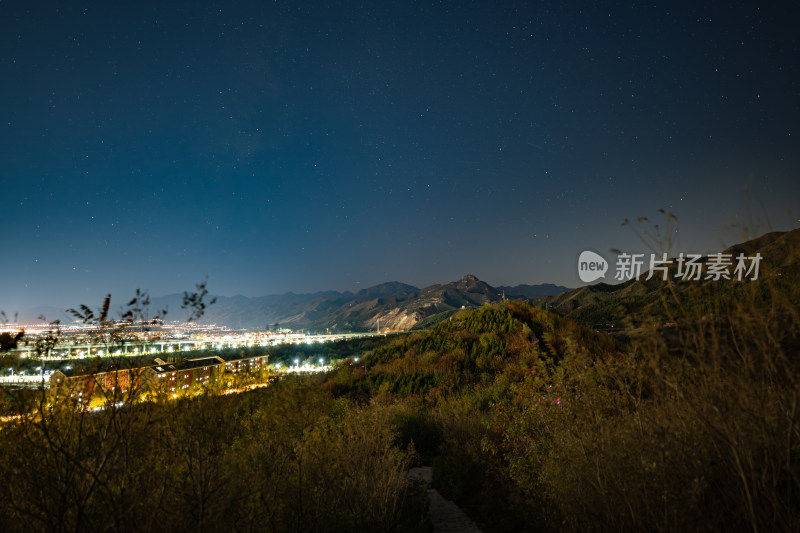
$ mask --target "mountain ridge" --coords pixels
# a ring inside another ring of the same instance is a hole
[[[362,331],[378,329],[405,330],[412,328],[421,321],[438,314],[501,300],[505,291],[506,297],[525,297],[526,293],[540,286],[532,285],[494,287],[470,273],[457,280],[443,284],[434,284],[421,288],[398,281],[385,282],[353,292],[347,291],[319,291],[312,293],[297,293],[290,291],[280,294],[252,297],[237,294],[232,296],[207,296],[216,298],[216,302],[208,307],[198,323],[225,326],[235,329],[270,330],[277,328],[302,329],[317,331]],[[185,312],[182,308],[183,292],[151,297],[149,309],[153,315],[157,310],[167,309],[165,320],[183,320]],[[55,307],[40,307],[20,313],[20,322],[27,323],[39,322],[38,315],[45,314],[49,320],[59,319],[66,323],[71,320],[66,312]],[[542,284],[540,290],[551,294],[558,285]],[[112,299],[111,310],[117,309],[118,300]]]
[[[674,264],[670,272],[673,277],[671,288],[658,276],[646,281],[647,272],[643,272],[639,278],[615,285],[602,282],[573,289],[554,296],[545,296],[533,299],[535,305],[546,307],[556,313],[588,326],[598,328],[618,327],[629,322],[629,317],[635,316],[658,320],[663,323],[672,322],[668,315],[665,301],[673,315],[680,311],[677,301],[686,301],[698,308],[709,295],[724,296],[730,304],[740,298],[742,290],[749,284],[757,286],[767,284],[780,288],[779,292],[791,300],[800,301],[800,229],[781,232],[771,232],[738,244],[727,247],[720,253],[729,255],[734,265],[740,253],[748,257],[761,256],[758,279],[738,281],[734,279],[675,280]],[[707,262],[707,258],[702,258],[701,263]]]

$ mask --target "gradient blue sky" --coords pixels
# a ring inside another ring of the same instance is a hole
[[[681,251],[713,251],[742,239],[741,223],[755,233],[800,227],[800,49],[794,3],[723,3],[487,2],[193,2],[0,2],[0,177],[5,247],[0,262],[0,308],[9,313],[36,305],[97,305],[108,291],[124,301],[139,286],[157,295],[187,290],[207,276],[212,294],[255,296],[290,291],[355,290],[393,279],[422,286],[473,274],[494,285],[551,282],[577,287],[576,261],[581,250],[643,249],[622,220],[669,209],[681,219]]]

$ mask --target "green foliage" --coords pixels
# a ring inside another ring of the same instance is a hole
[[[201,395],[192,399],[118,407],[114,402],[101,412],[89,412],[62,401],[36,414],[23,409],[18,422],[6,424],[0,432],[0,473],[6,481],[0,491],[0,526],[5,531],[214,531],[252,529],[267,531],[307,530],[322,531],[414,531],[424,522],[424,496],[405,482],[405,472],[414,456],[413,448],[401,449],[395,445],[397,434],[386,407],[359,407],[346,400],[332,398],[316,380],[287,380],[269,388],[234,396]]]
[[[25,394],[14,399],[21,415],[0,428],[0,474],[7,483],[0,491],[1,530],[230,531],[425,531],[425,493],[405,482],[405,470],[414,463],[434,466],[434,486],[446,497],[456,500],[485,531],[534,531],[797,530],[800,526],[800,312],[776,276],[772,282],[719,289],[708,285],[663,296],[663,315],[645,312],[625,343],[528,304],[510,302],[457,313],[428,330],[401,336],[337,344],[283,347],[272,353],[274,357],[343,359],[344,363],[328,375],[305,378],[288,376],[266,388],[225,398],[202,393],[198,398],[118,407],[113,401],[100,413],[89,413],[64,402],[50,407]],[[663,327],[663,317],[679,317],[671,327]]]
[[[380,348],[367,355],[369,372],[351,381],[348,390],[368,390],[371,396],[406,406],[406,414],[398,420],[404,442],[421,442],[425,458],[434,464],[437,489],[457,501],[489,531],[561,530],[794,530],[800,523],[800,481],[794,473],[800,466],[798,351],[800,347],[800,321],[795,304],[780,287],[752,284],[719,289],[708,285],[681,294],[662,315],[651,313],[638,322],[637,333],[625,344],[537,308],[512,302],[508,307],[492,306],[457,315],[435,327]],[[660,325],[666,316],[682,317],[676,326],[665,328]],[[420,376],[435,376],[436,382],[425,383]]]

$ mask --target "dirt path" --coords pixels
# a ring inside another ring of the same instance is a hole
[[[428,488],[429,507],[428,518],[434,529],[434,533],[481,533],[480,529],[470,519],[454,502],[447,500],[434,489]],[[425,485],[429,487],[432,480],[432,472],[431,467],[417,467],[409,470],[408,475],[409,480]]]

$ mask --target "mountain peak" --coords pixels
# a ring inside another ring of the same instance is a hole
[[[445,285],[444,288],[458,291],[465,291],[471,293],[480,293],[486,296],[483,298],[487,301],[499,300],[499,291],[493,287],[482,281],[472,274],[467,274],[457,281]]]

